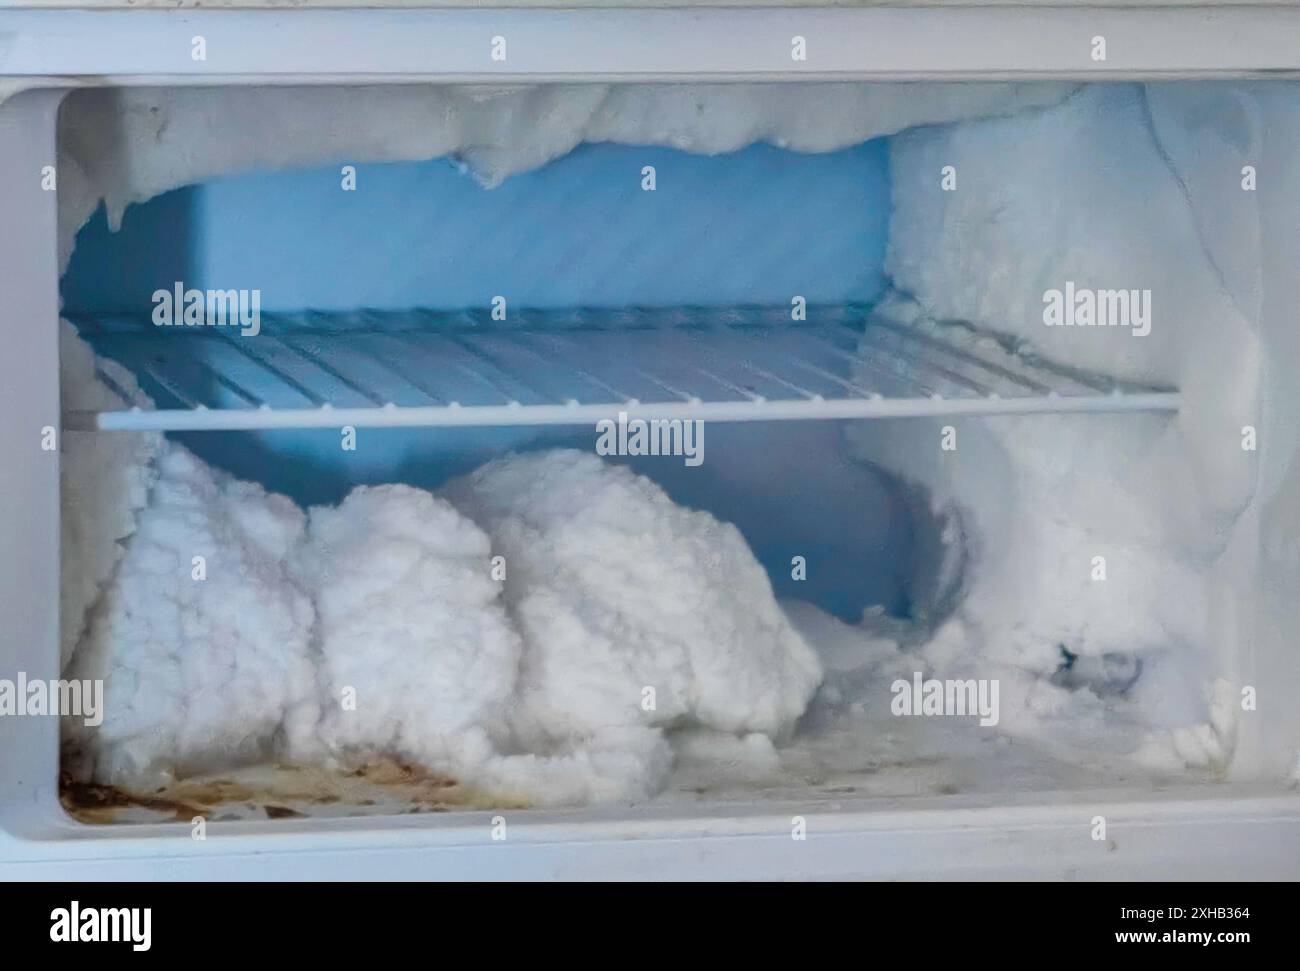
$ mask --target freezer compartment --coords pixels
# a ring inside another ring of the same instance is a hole
[[[1267,156],[1261,121],[1300,105],[1292,85],[770,85],[664,86],[143,92],[73,95],[63,109],[63,142],[95,190],[70,193],[64,209],[64,659],[67,674],[105,683],[105,727],[64,724],[64,806],[86,822],[360,815],[417,811],[977,795],[1287,779],[1295,764],[1294,726],[1279,692],[1296,674],[1267,644],[1277,618],[1260,596],[1291,582],[1269,545],[1291,470],[1293,405],[1260,360],[1293,339],[1270,305],[1268,239],[1291,240],[1247,172]],[[325,123],[251,164],[201,132],[217,117],[256,124],[290,109]],[[258,317],[210,321],[211,297],[257,291]]]

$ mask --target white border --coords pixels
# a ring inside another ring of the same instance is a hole
[[[206,841],[192,840],[188,823],[162,825],[66,826],[48,839],[8,840],[0,832],[0,879],[390,880],[723,880],[862,879],[1251,880],[1296,878],[1300,823],[1296,797],[1254,788],[1202,788],[1196,791],[1038,795],[1034,797],[947,797],[848,802],[757,803],[556,812],[531,811],[241,823],[208,821]],[[792,839],[793,817],[805,820],[806,840]],[[493,840],[494,818],[506,819],[505,840]],[[1093,838],[1098,815],[1106,819],[1105,839]]]
[[[298,79],[314,75],[377,79],[436,77],[447,80],[674,79],[1070,78],[1079,79],[1253,75],[1300,71],[1300,7],[1086,8],[951,7],[947,8],[416,9],[175,10],[12,10],[0,13],[0,76],[171,81],[246,77]],[[489,46],[494,35],[507,38],[507,61],[493,62]],[[808,60],[791,60],[791,37],[806,37]],[[191,60],[191,38],[200,35],[206,40],[207,60]],[[1107,60],[1092,61],[1092,37],[1107,37]]]
[[[41,878],[341,879],[438,877],[476,879],[909,878],[1300,878],[1300,795],[1225,785],[1178,793],[1039,794],[863,803],[807,802],[808,840],[790,839],[790,808],[766,804],[511,815],[510,839],[500,844],[488,838],[489,814],[212,825],[208,842],[190,840],[187,826],[84,827],[59,812],[54,768],[58,742],[54,721],[9,719],[0,733],[0,879]],[[1283,7],[1121,9],[983,7],[890,9],[100,11],[0,10],[0,91],[99,84],[324,83],[409,80],[645,80],[1119,78],[1219,77],[1300,73],[1300,9]],[[0,278],[27,281],[0,304],[0,399],[0,442],[9,441],[0,532],[11,540],[0,566],[0,653],[34,673],[50,672],[57,657],[57,513],[57,461],[31,456],[29,431],[48,412],[56,422],[54,200],[11,188],[35,183],[26,175],[53,152],[52,101],[28,96],[0,106],[0,172],[17,198],[5,214],[24,228],[0,234]],[[487,43],[495,33],[508,36],[510,56],[505,65],[490,62]],[[789,37],[808,38],[809,62],[789,62]],[[1108,61],[1091,62],[1090,41],[1098,33],[1108,39]],[[209,61],[189,60],[191,36],[207,37]],[[1107,815],[1109,839],[1091,840],[1091,819]]]

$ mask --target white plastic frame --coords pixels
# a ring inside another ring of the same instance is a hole
[[[0,105],[0,178],[5,229],[0,238],[0,505],[0,664],[41,678],[54,676],[58,658],[58,459],[38,447],[41,427],[58,425],[56,199],[38,187],[40,166],[54,163],[57,104],[66,88],[98,84],[339,83],[405,80],[631,80],[1163,78],[1292,74],[1300,70],[1300,8],[1035,9],[982,7],[887,9],[116,11],[16,10],[0,13],[0,90],[33,87]],[[1300,797],[1271,786],[1228,784],[1176,793],[1032,794],[993,800],[950,797],[886,803],[862,801],[512,814],[506,843],[489,839],[491,813],[376,819],[209,824],[207,841],[194,842],[186,825],[87,827],[68,820],[57,802],[58,726],[53,719],[0,718],[0,878],[623,878],[1294,878],[1300,875]],[[508,37],[508,61],[490,61],[490,38]],[[789,60],[790,38],[807,38],[808,62]],[[1093,815],[1107,816],[1109,840],[1089,839]],[[791,840],[792,814],[807,817],[808,840]],[[1107,61],[1091,61],[1091,38],[1107,36]],[[209,59],[190,60],[190,39],[203,34]]]

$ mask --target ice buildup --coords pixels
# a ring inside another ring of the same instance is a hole
[[[778,608],[767,576],[736,528],[706,513],[677,506],[657,485],[627,469],[578,451],[562,450],[512,456],[491,463],[446,488],[448,498],[487,530],[507,565],[506,601],[525,641],[517,727],[533,745],[638,727],[670,728],[685,725],[780,737],[789,732],[821,679],[818,661]]]
[[[135,531],[137,514],[145,505],[156,474],[155,462],[164,442],[160,433],[144,433],[123,437],[106,436],[92,431],[62,430],[60,462],[61,491],[60,534],[62,573],[60,596],[61,667],[69,661],[85,629],[86,615],[123,552],[123,542]],[[68,321],[60,321],[61,389],[62,408],[66,414],[135,406],[152,407],[128,371],[113,361],[97,358]]]
[[[300,754],[315,754],[320,746],[327,757],[352,765],[389,755],[456,777],[465,777],[496,752],[489,734],[500,725],[513,690],[522,646],[500,600],[500,586],[490,575],[490,547],[487,535],[443,500],[406,484],[355,488],[341,504],[310,509],[306,541],[296,555],[297,570],[316,605],[323,716],[307,737],[293,740]]]
[[[158,477],[132,536],[89,621],[87,633],[71,665],[72,678],[105,680],[103,725],[86,729],[78,718],[64,721],[83,758],[79,772],[98,781],[141,790],[180,775],[268,759],[283,741],[316,720],[315,670],[309,652],[314,613],[311,602],[285,564],[303,534],[304,515],[291,501],[211,468],[180,446],[169,444],[158,463]]]

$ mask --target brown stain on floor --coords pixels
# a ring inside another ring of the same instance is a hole
[[[76,820],[92,824],[171,821],[189,823],[197,816],[208,820],[275,819],[444,812],[452,810],[525,809],[528,803],[513,797],[487,793],[461,784],[454,779],[395,759],[376,759],[352,770],[335,771],[307,765],[258,765],[216,774],[185,778],[149,793],[76,780],[65,772],[60,778],[60,798],[65,810]]]
[[[196,806],[191,806],[161,795],[148,795],[131,793],[117,787],[71,780],[65,773],[60,777],[60,801],[70,816],[83,822],[96,824],[114,822],[121,811],[129,807],[135,807],[166,815],[173,821],[187,820],[204,813]]]

